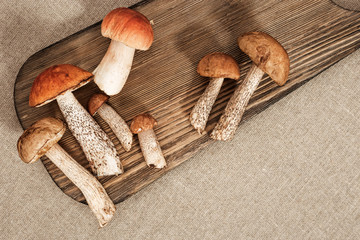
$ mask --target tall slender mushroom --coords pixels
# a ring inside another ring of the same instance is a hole
[[[51,117],[47,117],[36,122],[27,129],[24,132],[17,142],[17,147],[20,158],[26,163],[31,163],[36,162],[39,158],[45,154],[81,191],[84,195],[87,202],[90,208],[96,216],[101,227],[105,226],[112,218],[116,210],[115,206],[98,180],[76,161],[57,143],[63,135],[66,129],[65,124],[59,120]]]
[[[95,76],[94,80],[98,87],[108,95],[114,95],[120,92],[124,85],[129,75],[133,60],[135,49],[144,50],[148,50],[153,42],[153,31],[149,20],[142,14],[134,10],[126,8],[117,8],[108,13],[103,20],[101,27],[101,32],[103,36],[112,39],[107,51],[100,63],[94,71]]]
[[[241,50],[248,55],[253,62],[251,67],[244,80],[237,88],[234,92],[227,105],[224,113],[211,134],[212,139],[226,141],[232,139],[239,124],[250,98],[256,89],[265,72],[280,86],[284,85],[288,77],[290,64],[288,54],[281,44],[269,35],[262,32],[250,32],[242,35],[238,38],[238,44]]]
[[[206,77],[210,77],[210,81],[205,91],[201,96],[196,104],[192,110],[190,114],[190,122],[200,135],[204,130],[213,105],[218,95],[223,82],[224,78],[228,78],[238,80],[240,77],[240,70],[236,61],[229,55],[222,53],[217,52],[215,53],[209,54],[202,58],[199,63],[197,68],[197,72],[202,76]]]
[[[53,100],[56,99],[60,109],[67,123],[69,128],[81,146],[88,160],[93,171],[97,176],[114,175],[123,173],[123,169],[115,147],[111,140],[81,104],[80,104],[72,93],[73,91],[89,82],[92,78],[92,74],[78,67],[68,64],[55,65],[45,70],[34,80],[29,97],[29,105],[38,107],[48,103]]]
[[[158,142],[153,128],[157,125],[157,121],[148,113],[144,113],[139,115],[134,118],[130,126],[131,131],[135,134],[138,134],[141,149],[146,162],[148,166],[158,168],[164,168],[166,165],[166,161],[163,155],[159,142]]]
[[[106,103],[110,97],[105,94],[101,93],[97,93],[92,95],[88,103],[88,109],[89,113],[93,116],[97,113],[107,122],[114,133],[119,140],[125,150],[128,151],[131,149],[133,135],[125,121],[121,117],[113,108]]]

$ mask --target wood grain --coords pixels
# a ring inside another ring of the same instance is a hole
[[[288,52],[291,62],[289,80],[283,87],[279,87],[267,77],[263,78],[252,98],[243,117],[243,121],[260,112],[358,48],[360,43],[360,13],[343,10],[329,1],[315,1],[299,0],[287,1],[269,0],[217,1],[153,0],[134,7],[154,22],[155,41],[148,51],[137,51],[129,78],[121,93],[110,98],[109,103],[125,120],[129,124],[134,116],[144,112],[149,112],[158,120],[158,126],[155,131],[168,163],[167,168],[160,170],[147,167],[140,150],[138,139],[135,137],[131,152],[125,152],[107,124],[99,117],[94,117],[114,142],[121,157],[126,173],[116,177],[103,177],[99,179],[115,203],[120,202],[191,157],[196,151],[212,142],[208,135],[200,135],[192,128],[188,119],[192,108],[208,84],[208,79],[198,76],[196,69],[198,61],[206,54],[217,51],[232,55],[240,65],[242,80],[251,62],[238,48],[236,40],[240,34],[249,31],[264,31],[278,40]],[[62,117],[56,102],[37,108],[29,108],[28,103],[29,92],[33,81],[38,74],[46,68],[54,64],[69,63],[91,71],[99,64],[109,44],[109,39],[102,37],[100,31],[100,22],[91,26],[52,45],[36,53],[27,60],[20,70],[15,83],[14,95],[16,111],[24,129],[39,119],[46,116]],[[77,201],[84,202],[84,198],[80,191],[68,180],[60,170],[47,159],[43,158],[43,163],[56,184],[68,195]],[[226,79],[210,116],[206,131],[210,132],[221,114],[235,87],[236,82]],[[68,130],[59,144],[83,166],[90,170],[88,163],[78,144]],[[85,105],[92,94],[99,91],[93,82],[74,92],[81,104]]]

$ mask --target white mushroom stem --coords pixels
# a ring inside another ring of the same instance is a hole
[[[190,114],[190,121],[193,126],[198,132],[200,135],[204,130],[213,105],[218,95],[222,85],[224,78],[211,78],[209,84],[206,89],[204,93],[201,96],[196,104],[192,110]]]
[[[114,95],[120,92],[124,85],[127,79],[130,72],[133,60],[135,49],[127,46],[119,41],[112,40],[107,51],[97,68],[93,72],[94,76],[94,80],[98,87],[108,95]]]
[[[130,150],[132,143],[133,135],[129,128],[129,127],[126,123],[116,111],[106,103],[103,103],[101,107],[97,110],[97,113],[107,122],[114,133],[119,140],[125,150],[128,151]]]
[[[166,165],[166,161],[164,157],[159,143],[157,140],[155,133],[152,129],[148,129],[150,130],[143,131],[138,133],[138,136],[140,144],[141,149],[146,162],[148,166],[158,168],[164,168]]]
[[[242,116],[251,97],[258,85],[264,74],[264,72],[253,63],[250,69],[241,85],[238,86],[234,92],[227,105],[224,112],[219,121],[210,135],[212,139],[226,141],[232,139],[234,135],[241,120]]]
[[[57,97],[57,101],[61,111],[67,123],[69,128],[81,146],[88,160],[93,171],[97,176],[116,175],[123,173],[123,171],[121,163],[115,147],[106,133],[105,133],[91,116],[77,100],[73,94],[69,91],[64,94]]]
[[[116,209],[114,204],[99,181],[77,162],[60,146],[60,145],[56,144],[47,151],[46,156],[68,177],[81,191],[85,197],[88,205],[95,215],[101,227],[105,226],[112,218],[114,214]]]

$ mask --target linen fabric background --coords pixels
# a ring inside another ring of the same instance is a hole
[[[137,0],[111,1],[65,0],[61,1],[41,0],[37,1],[21,0],[13,1],[1,0],[1,54],[0,129],[1,137],[0,152],[2,156],[0,171],[0,239],[253,239],[360,239],[360,81],[360,50],[345,58],[263,112],[241,124],[234,140],[228,143],[217,142],[197,153],[194,157],[117,206],[117,212],[111,224],[99,230],[97,221],[88,207],[73,200],[61,192],[51,179],[41,162],[31,165],[23,164],[17,154],[16,142],[22,131],[16,115],[13,103],[13,88],[17,73],[27,58],[43,48],[102,19],[113,8],[133,5]]]

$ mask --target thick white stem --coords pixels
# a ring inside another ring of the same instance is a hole
[[[67,177],[80,189],[84,196],[90,208],[96,216],[101,227],[105,226],[112,218],[114,214],[116,209],[114,204],[99,181],[77,162],[59,145],[55,144],[46,154],[46,155]]]
[[[242,116],[251,97],[258,85],[263,76],[264,72],[253,63],[247,75],[241,85],[238,86],[234,92],[227,105],[224,113],[210,135],[212,139],[226,141],[232,139],[241,120]]]
[[[132,143],[133,135],[129,128],[129,127],[126,123],[116,111],[111,107],[105,103],[103,103],[103,104],[97,111],[97,112],[109,125],[112,130],[115,134],[126,151],[129,151],[131,147]]]
[[[61,111],[67,123],[69,128],[81,146],[88,160],[93,171],[97,176],[116,175],[123,173],[123,171],[121,163],[115,147],[106,133],[105,133],[91,116],[77,100],[69,90],[68,92],[57,97],[57,101]]]
[[[141,149],[146,162],[148,166],[158,168],[162,168],[166,166],[166,161],[164,157],[159,143],[157,140],[155,133],[152,129],[147,130],[142,132],[139,132],[138,135],[139,140]]]
[[[204,131],[209,116],[214,103],[218,95],[222,85],[224,78],[211,78],[209,84],[206,89],[204,93],[201,96],[196,104],[192,110],[190,114],[190,121],[193,126],[198,132],[200,134]]]
[[[130,72],[133,60],[135,49],[127,46],[119,41],[112,40],[106,53],[97,68],[93,72],[94,76],[94,80],[98,87],[108,95],[114,95],[120,92],[124,85],[127,79]]]

